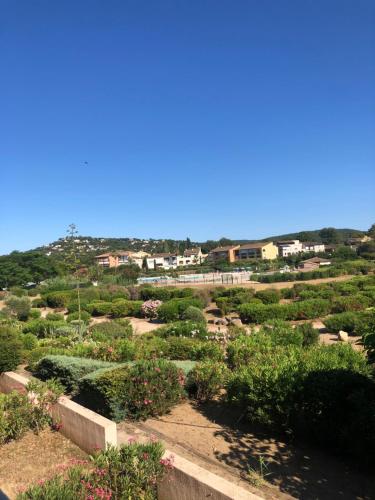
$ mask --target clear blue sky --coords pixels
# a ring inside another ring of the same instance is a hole
[[[375,4],[373,0],[225,0],[100,0],[0,0],[0,160],[1,164],[0,223],[0,253],[31,248],[63,236],[68,224],[74,221],[83,235],[214,239],[224,236],[235,238],[258,238],[285,232],[329,226],[367,229],[375,220]]]

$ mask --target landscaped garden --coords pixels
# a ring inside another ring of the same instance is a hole
[[[190,400],[198,411],[213,405],[219,414],[231,408],[241,425],[278,435],[290,442],[310,443],[329,456],[338,456],[352,467],[359,464],[365,469],[375,463],[375,387],[373,366],[375,343],[375,277],[369,274],[346,281],[318,284],[295,283],[292,288],[256,290],[241,287],[204,289],[106,285],[76,289],[60,280],[48,281],[29,297],[17,290],[17,295],[6,294],[1,315],[0,338],[1,347],[0,371],[14,370],[18,366],[40,380],[61,385],[65,394],[81,404],[117,422],[139,422],[165,415]],[[318,317],[329,333],[335,334],[342,331],[360,340],[360,349],[355,351],[348,341],[326,346],[319,341],[320,334],[313,323]],[[69,475],[66,487],[76,491],[78,478],[106,491],[111,487],[111,477],[96,485],[90,468],[80,467]],[[209,304],[226,323],[225,328],[207,323],[206,308]],[[137,335],[132,325],[133,318],[152,324],[154,330]],[[127,449],[126,453],[139,453],[157,457],[161,450],[156,446],[153,450]],[[152,485],[160,477],[157,459],[150,473]],[[52,490],[61,488],[62,476],[47,484]],[[124,466],[115,452],[108,452],[119,468]],[[35,492],[21,498],[43,498],[36,487]],[[0,420],[0,441],[3,432],[11,427]],[[33,421],[24,425],[32,430]]]

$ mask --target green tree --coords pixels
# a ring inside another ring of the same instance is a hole
[[[338,244],[340,241],[340,234],[336,229],[332,227],[327,227],[329,228],[324,228],[319,231],[319,235],[323,243],[328,244]]]

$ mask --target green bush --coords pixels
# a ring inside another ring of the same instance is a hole
[[[324,324],[330,333],[331,332],[337,333],[342,330],[348,333],[354,333],[359,317],[358,313],[349,311],[347,312],[343,312],[339,314],[332,315],[324,319]]]
[[[243,304],[238,307],[239,316],[243,323],[255,323],[259,324],[271,319],[286,319],[288,311],[288,305],[273,304],[269,305],[257,304]]]
[[[202,308],[203,304],[201,300],[197,298],[176,298],[163,303],[158,309],[158,319],[164,322],[169,322],[176,321],[183,318],[185,311],[191,306]]]
[[[157,486],[168,469],[172,468],[173,464],[172,458],[163,458],[163,446],[159,443],[151,442],[145,444],[133,443],[116,448],[112,447],[95,455],[90,461],[81,461],[79,465],[70,466],[67,471],[58,473],[51,478],[31,486],[24,492],[17,495],[17,500],[39,500],[43,499],[54,500],[71,500],[91,498],[120,499],[128,500],[133,499],[157,500]]]
[[[197,360],[210,359],[214,361],[222,361],[224,356],[222,350],[218,344],[210,341],[202,341],[194,338],[176,337],[171,336],[167,338],[167,341],[164,350],[163,356],[173,360]]]
[[[67,322],[70,323],[70,322],[79,320],[79,317],[82,319],[80,320],[87,324],[89,323],[91,319],[91,314],[86,311],[82,310],[80,314],[79,315],[79,311],[68,314],[67,318]]]
[[[28,334],[21,334],[21,340],[23,347],[23,349],[30,351],[38,347],[38,340],[36,336],[31,333],[26,333]]]
[[[96,360],[66,356],[56,356],[50,355],[41,359],[34,370],[35,375],[42,380],[48,380],[53,378],[59,380],[64,387],[70,392],[76,390],[79,380],[84,376],[99,369],[115,367],[115,364]]]
[[[305,323],[296,327],[296,331],[301,333],[302,335],[302,346],[305,347],[309,347],[313,345],[316,345],[319,341],[319,330],[314,328],[312,324],[310,323]]]
[[[182,337],[203,338],[208,338],[208,333],[206,325],[203,323],[197,323],[190,321],[176,321],[176,322],[166,325],[154,330],[154,335],[164,338],[172,336]]]
[[[8,326],[0,326],[0,374],[3,372],[15,370],[21,361],[21,356],[22,344],[19,338],[17,331]]]
[[[263,304],[278,304],[281,296],[280,292],[276,289],[264,289],[266,290],[261,290],[256,292],[255,297],[261,300]]]
[[[365,309],[370,306],[372,302],[370,298],[361,294],[357,294],[352,296],[338,297],[334,298],[332,304],[331,308],[331,312],[336,313],[351,311],[360,311]]]
[[[37,319],[41,317],[41,311],[39,309],[31,308],[29,313],[28,317],[32,319]]]
[[[90,303],[87,306],[87,310],[94,316],[103,316],[111,314],[112,310],[112,303],[110,302],[97,301]]]
[[[124,338],[128,338],[132,336],[133,332],[132,326],[129,320],[123,320],[107,321],[100,323],[94,324],[90,329],[91,337],[96,341],[107,341],[113,339]]]
[[[49,414],[49,409],[56,401],[61,392],[61,388],[55,383],[43,384],[34,381],[29,383],[27,387],[27,393],[23,394],[13,391],[7,394],[0,394],[0,446],[10,441],[18,439],[29,430],[38,432],[48,425],[52,424],[52,420]],[[39,404],[34,404],[36,400]]]
[[[136,361],[133,365],[86,376],[79,381],[79,393],[77,398],[79,402],[99,413],[117,421],[125,418],[138,420],[157,415],[162,415],[169,411],[171,407],[180,401],[184,393],[184,373],[172,363],[165,360]]]
[[[63,321],[64,319],[64,315],[61,313],[57,313],[51,312],[46,315],[45,319],[51,321]]]
[[[5,302],[6,307],[10,314],[15,317],[20,321],[26,321],[29,315],[31,307],[31,303],[28,297],[24,296],[23,297],[11,296]]]
[[[67,306],[71,296],[71,291],[54,291],[42,296],[42,297],[46,302],[48,307],[55,308],[64,308]]]
[[[47,301],[43,298],[36,298],[32,300],[31,304],[33,308],[40,308],[47,307]]]
[[[115,318],[119,318],[129,316],[133,316],[140,317],[141,307],[144,302],[138,301],[134,301],[122,299],[117,299],[113,301],[111,309],[111,316]]]
[[[375,310],[367,313],[360,316],[356,329],[356,333],[362,336],[363,343],[370,363],[375,363]]]
[[[201,322],[205,323],[206,319],[204,314],[200,308],[193,306],[189,306],[184,312],[182,315],[182,319],[191,321],[196,322]]]
[[[106,301],[112,301],[115,299],[130,299],[130,295],[129,290],[125,287],[124,286],[112,284],[100,289],[99,290],[100,299]]]
[[[326,443],[336,449],[360,457],[365,455],[369,445],[372,455],[371,460],[375,459],[374,450],[375,388],[374,381],[370,378],[371,370],[362,354],[354,350],[347,344],[313,346],[308,349],[292,346],[275,346],[271,349],[265,349],[263,344],[253,345],[252,356],[248,357],[245,365],[243,356],[227,385],[228,400],[243,407],[250,421],[266,425],[271,425],[306,438],[317,439],[317,433],[321,433],[320,442]],[[359,430],[360,443],[354,430],[357,426]]]
[[[53,321],[45,319],[39,318],[41,319],[32,320],[26,323],[23,328],[23,333],[31,333],[35,335],[39,338],[51,337],[55,334],[56,329],[67,326],[66,321]]]
[[[213,399],[214,397],[218,395],[225,385],[229,378],[230,372],[225,363],[207,360],[197,364],[194,369],[190,371],[186,382],[188,393],[201,402]]]

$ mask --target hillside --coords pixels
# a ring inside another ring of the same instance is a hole
[[[309,231],[303,231],[292,233],[285,234],[281,235],[271,236],[263,239],[262,241],[276,241],[292,239],[298,239],[301,241],[311,241],[331,243],[343,243],[349,238],[358,237],[364,235],[366,231],[363,231],[355,229],[344,228],[340,229],[332,228],[325,228]],[[331,241],[327,241],[327,236]],[[326,231],[326,234],[325,234],[321,232]]]

